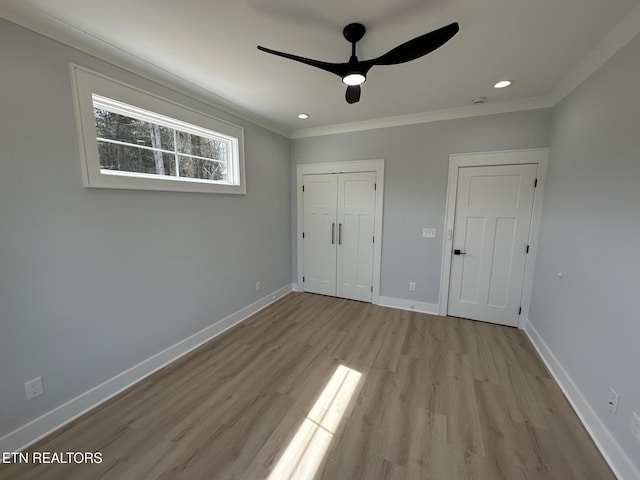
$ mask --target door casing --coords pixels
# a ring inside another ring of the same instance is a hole
[[[488,166],[526,164],[538,164],[538,180],[534,200],[529,238],[530,249],[526,262],[522,294],[522,311],[519,318],[518,328],[524,328],[524,319],[528,318],[530,307],[534,270],[542,213],[542,202],[544,191],[549,152],[548,148],[517,150],[456,154],[450,154],[447,196],[445,211],[445,225],[443,237],[443,248],[439,303],[439,315],[447,315],[452,254],[454,221],[457,195],[458,175],[460,167],[477,166]]]
[[[295,287],[295,291],[303,291],[303,283],[304,247],[302,239],[303,227],[304,207],[302,187],[305,175],[312,174],[349,173],[354,172],[376,172],[375,209],[374,222],[375,220],[374,232],[375,240],[374,244],[373,273],[372,283],[373,281],[372,304],[380,304],[380,286],[382,239],[382,230],[384,187],[384,159],[375,159],[373,160],[361,160],[297,165],[296,197],[297,209],[296,219],[297,271],[297,283]]]

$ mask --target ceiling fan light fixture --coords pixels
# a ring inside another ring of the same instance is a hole
[[[366,76],[363,74],[358,72],[354,72],[346,75],[342,78],[342,82],[346,85],[351,86],[355,86],[363,84],[366,80]]]
[[[499,89],[505,88],[510,86],[512,83],[511,81],[507,80],[503,80],[498,82],[494,85],[494,88]]]

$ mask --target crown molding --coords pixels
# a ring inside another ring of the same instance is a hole
[[[640,3],[617,24],[589,54],[581,60],[561,82],[555,87],[550,96],[553,100],[555,106],[593,74],[627,44],[640,33]]]
[[[295,130],[291,133],[291,138],[295,139],[344,133],[417,124],[498,114],[537,109],[550,108],[556,105],[549,96],[536,97],[476,105],[397,116],[380,118],[371,120]]]
[[[25,4],[18,4],[14,2],[2,2],[0,6],[0,17],[77,50],[95,57],[199,101],[212,107],[269,130],[289,139],[291,131],[278,123],[258,115],[240,106],[235,103],[157,65],[94,36],[55,17],[41,10]]]
[[[537,97],[477,105],[398,116],[382,118],[365,121],[294,130],[290,133],[292,139],[329,135],[374,129],[473,117],[528,110],[554,107],[588,78],[640,33],[640,5],[638,5],[617,24],[592,51],[569,72],[553,90],[550,94]]]
[[[300,129],[292,131],[278,123],[244,108],[225,98],[201,87],[165,69],[75,27],[38,9],[16,1],[0,2],[0,16],[28,29],[172,89],[213,107],[276,133],[287,138],[296,139],[416,124],[554,107],[640,33],[640,5],[636,6],[588,55],[574,67],[549,94],[537,97],[432,111],[347,123]]]

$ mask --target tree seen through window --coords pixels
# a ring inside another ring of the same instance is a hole
[[[115,171],[209,180],[227,180],[228,150],[227,142],[223,140],[202,136],[119,114],[103,108],[94,107],[94,111],[100,163],[100,169]]]

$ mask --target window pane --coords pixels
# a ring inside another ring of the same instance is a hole
[[[223,162],[227,162],[227,148],[226,141],[203,137],[185,132],[179,132],[179,139],[178,152],[189,155],[213,159],[219,160]]]
[[[225,180],[227,176],[227,171],[226,164],[220,162],[200,159],[183,155],[179,155],[180,161],[180,177],[194,178],[198,179],[215,180]]]
[[[154,124],[108,111],[103,109],[94,108],[94,114],[96,125],[97,137],[114,140],[126,143],[141,145],[173,151],[174,149],[174,130],[167,127]]]
[[[92,93],[91,127],[95,127],[95,137],[91,128],[83,132],[83,138],[91,148],[91,162],[83,163],[85,186],[127,188],[240,193],[245,193],[242,151],[238,141],[242,139],[242,129],[193,112],[189,113],[188,117],[197,119],[196,123],[188,123],[179,118],[166,115],[167,106],[157,98],[150,99],[141,94],[144,103],[155,110],[150,110],[103,96],[99,93]],[[169,110],[184,115],[179,106],[171,105]],[[127,180],[117,181],[121,177],[131,177]],[[180,180],[176,182],[166,182],[166,180]],[[220,132],[214,129],[220,127]]]
[[[130,146],[98,141],[98,149],[101,169],[128,172],[162,175],[168,175],[175,176],[175,155],[164,153],[157,151]]]

